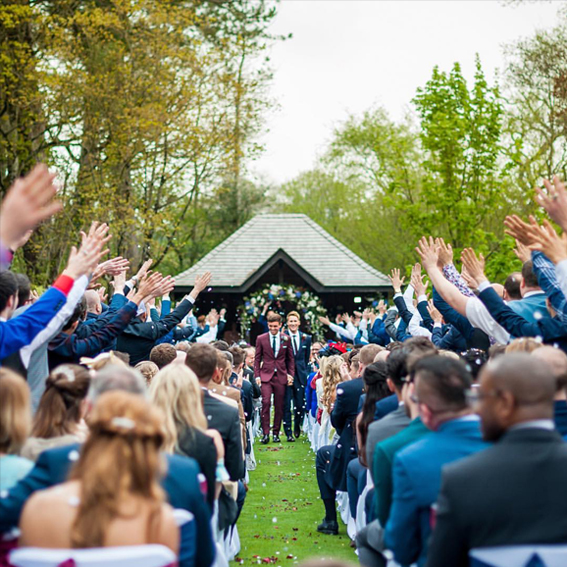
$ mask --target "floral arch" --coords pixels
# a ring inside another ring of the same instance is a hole
[[[242,336],[246,336],[253,322],[257,321],[262,313],[265,304],[270,301],[272,302],[271,308],[283,316],[290,311],[294,310],[298,311],[303,321],[307,326],[310,333],[317,336],[323,336],[323,327],[319,320],[319,316],[326,316],[327,312],[320,299],[317,295],[303,288],[287,284],[268,284],[248,296],[244,297],[243,302],[238,309]]]

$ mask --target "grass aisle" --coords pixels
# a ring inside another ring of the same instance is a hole
[[[238,522],[238,526],[241,543],[241,551],[231,565],[274,564],[280,566],[293,565],[311,557],[322,557],[356,561],[356,555],[349,545],[350,541],[346,533],[346,527],[339,521],[340,536],[331,536],[320,534],[315,530],[325,514],[319,495],[314,465],[316,456],[311,452],[308,442],[303,435],[297,442],[276,445],[272,442],[265,446],[256,441],[254,447],[257,464],[256,470],[250,473],[250,484],[242,515]]]

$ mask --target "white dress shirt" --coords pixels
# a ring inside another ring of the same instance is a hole
[[[270,333],[268,333],[270,345],[271,348],[273,344],[274,336],[275,338],[275,349],[274,356],[277,357],[280,349],[281,343],[281,339],[279,331],[276,335],[274,335]]]

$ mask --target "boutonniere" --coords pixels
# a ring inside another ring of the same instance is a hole
[[[287,335],[282,335],[283,339],[284,343],[285,342],[289,341],[289,336]]]

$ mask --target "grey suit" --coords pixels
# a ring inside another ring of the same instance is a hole
[[[396,434],[408,426],[411,421],[406,412],[406,407],[402,404],[394,411],[388,414],[379,420],[374,422],[369,426],[366,444],[366,452],[367,462],[370,466],[373,462],[373,455],[376,444]]]

